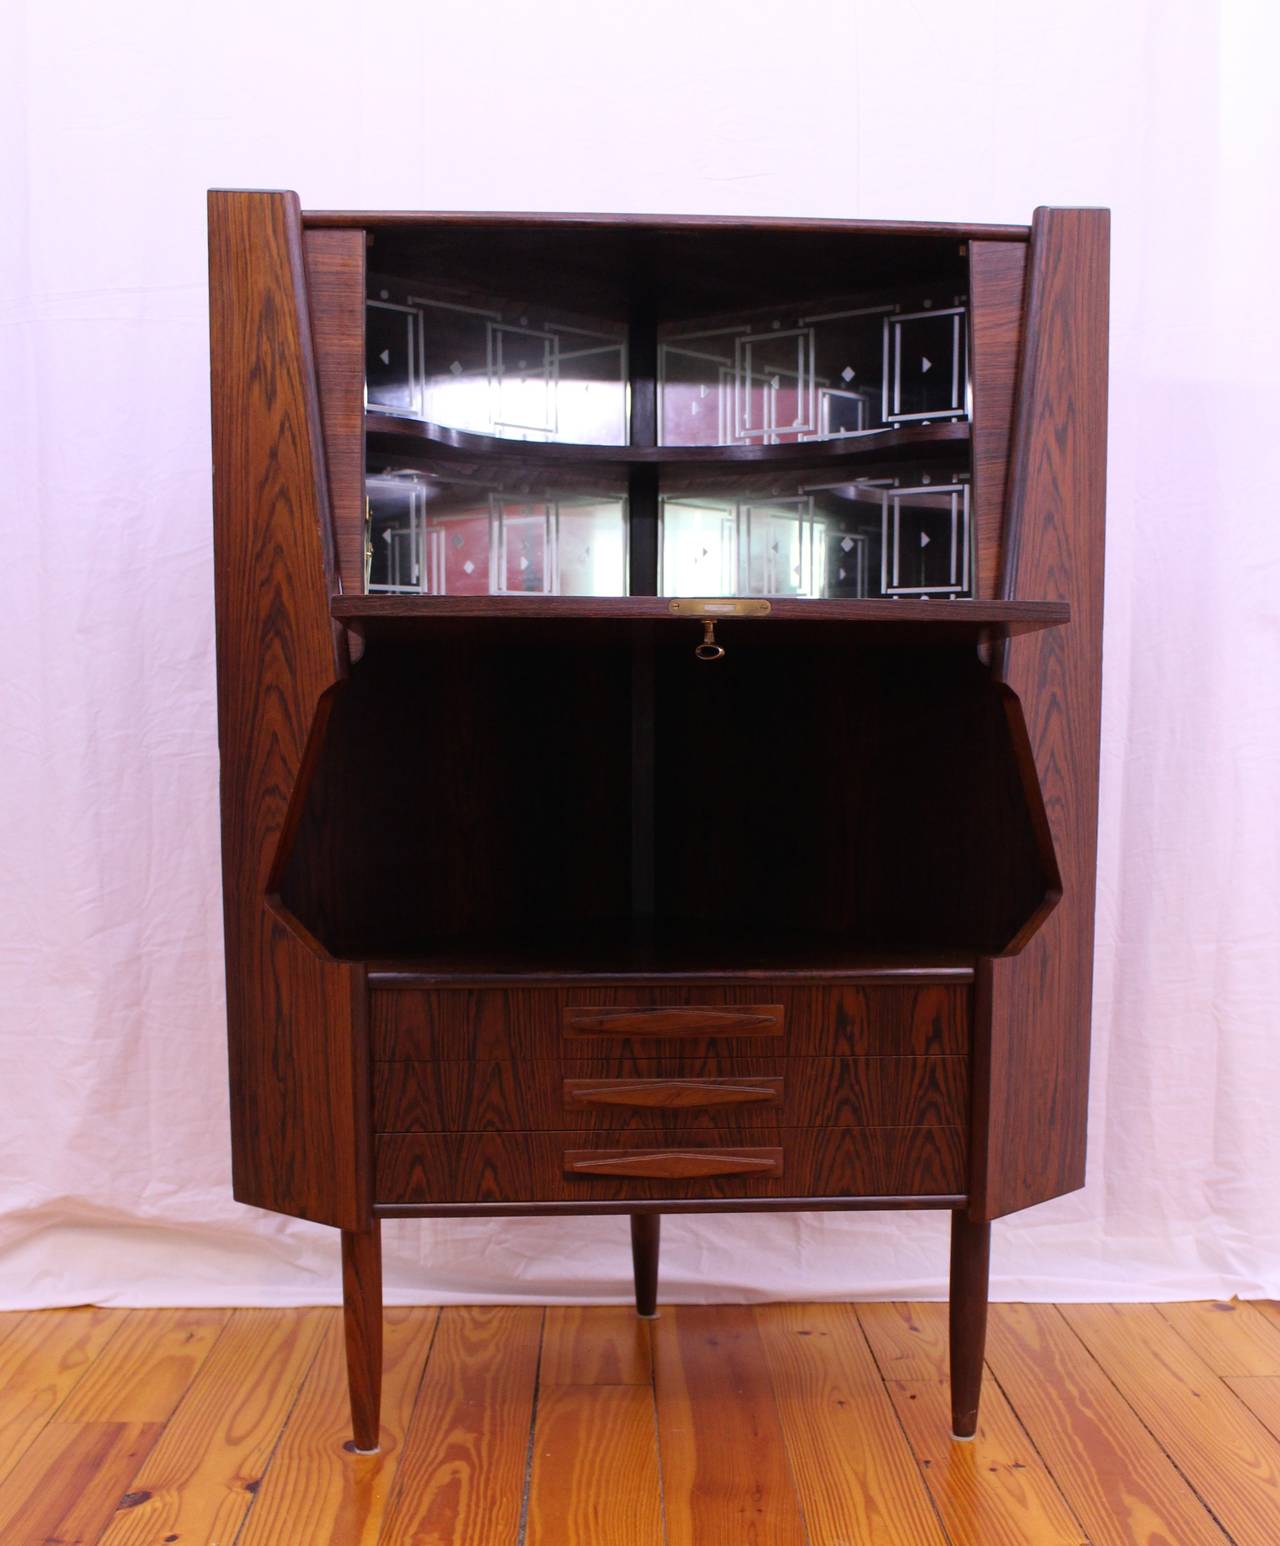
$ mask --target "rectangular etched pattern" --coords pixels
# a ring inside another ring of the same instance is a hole
[[[817,1056],[966,1053],[969,1049],[969,984],[851,984],[793,987],[775,983],[740,987],[697,986],[566,988],[557,987],[376,989],[370,993],[375,1055],[378,1060],[486,1060],[522,1062],[559,1056],[566,1050],[561,1020],[565,1008],[732,1006],[779,1003],[785,1014],[785,1032],[768,1051]],[[762,1050],[759,1037],[718,1034],[701,1038],[671,1036],[620,1038],[609,1050],[645,1057],[756,1054]],[[591,1055],[591,1045],[583,1043],[583,1055]]]
[[[400,1062],[375,1064],[375,1126],[379,1132],[655,1131],[784,1126],[966,1126],[968,1106],[968,1059],[957,1055],[848,1058],[733,1058],[545,1060],[530,1062]],[[681,1084],[678,1106],[649,1105],[650,1091],[663,1082]],[[725,1101],[725,1095],[744,1090],[767,1094],[764,1100]],[[592,1103],[580,1095],[593,1089],[608,1091],[608,1102]],[[633,1104],[626,1104],[628,1088],[635,1092]]]
[[[965,1189],[965,1135],[957,1128],[842,1128],[719,1129],[712,1139],[702,1130],[669,1133],[663,1146],[684,1149],[735,1147],[783,1149],[785,1154],[785,1175],[704,1176],[680,1179],[606,1175],[564,1175],[564,1154],[577,1148],[582,1140],[571,1131],[522,1134],[392,1134],[377,1138],[377,1201],[386,1204],[483,1203],[781,1197],[935,1196],[961,1194]],[[653,1142],[632,1133],[618,1133],[610,1144],[620,1156],[630,1150],[653,1150]]]

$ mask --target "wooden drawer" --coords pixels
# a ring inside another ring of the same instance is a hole
[[[969,989],[968,983],[893,983],[815,986],[762,983],[739,986],[664,986],[444,988],[378,987],[370,995],[374,1057],[380,1061],[447,1060],[524,1062],[615,1053],[643,1057],[790,1055],[851,1056],[967,1053]]]
[[[663,1134],[659,1143],[650,1135],[622,1132],[590,1147],[574,1129],[541,1133],[385,1134],[376,1139],[376,1201],[385,1204],[568,1202],[793,1197],[923,1197],[965,1193],[965,1134],[955,1127],[780,1127],[716,1131],[685,1129]]]
[[[375,1127],[378,1132],[500,1132],[555,1131],[593,1132],[776,1127],[967,1126],[968,1058],[952,1054],[847,1058],[643,1058],[547,1059],[519,1065],[509,1062],[384,1062],[375,1066]]]

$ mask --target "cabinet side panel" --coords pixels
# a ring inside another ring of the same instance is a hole
[[[364,592],[364,380],[365,276],[365,232],[313,230],[304,233],[303,245],[311,325],[323,428],[337,577],[336,589],[352,595]]]
[[[234,1192],[242,1202],[346,1228],[359,1228],[370,1215],[364,987],[359,971],[321,956],[271,910],[268,890],[323,698],[341,677],[342,661],[328,617],[325,542],[328,507],[303,270],[300,218],[295,195],[214,192],[209,199],[211,345],[215,563],[224,904]]]
[[[1026,245],[1006,242],[975,242],[970,245],[970,301],[972,324],[972,458],[977,598],[988,599],[999,595],[1001,546],[1005,517],[1005,502],[1028,252]]]
[[[984,965],[979,984],[976,1049],[973,1217],[997,1217],[1075,1189],[1084,1181],[1096,874],[1106,442],[1109,215],[1106,211],[1041,209],[1033,225],[1004,550],[1003,596],[1069,601],[1072,622],[1005,646],[996,668],[1021,701],[1062,879],[1063,899],[1021,954]]]

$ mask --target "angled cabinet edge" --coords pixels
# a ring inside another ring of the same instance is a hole
[[[269,892],[282,841],[290,827],[327,695],[346,673],[345,651],[328,611],[332,571],[327,477],[306,289],[299,205],[294,194],[211,192],[209,231],[215,559],[223,869],[234,1192],[242,1202],[344,1228],[360,1228],[370,1219],[364,983],[359,969],[317,957],[270,907]]]

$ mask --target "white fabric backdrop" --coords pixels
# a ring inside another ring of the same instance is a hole
[[[294,1303],[332,1300],[337,1290],[336,1234],[235,1205],[229,1191],[216,798],[204,224],[206,186],[294,187],[308,207],[632,210],[1025,221],[1037,202],[1114,207],[1111,452],[1100,892],[1090,1181],[1086,1190],[996,1227],[994,1292],[1007,1297],[1131,1298],[1280,1293],[1280,902],[1280,530],[1270,438],[1280,421],[1274,63],[1280,40],[1274,5],[1183,0],[1030,5],[1024,0],[648,0],[457,3],[225,0],[213,7],[11,0],[0,9],[0,264],[5,606],[0,927],[0,1304]],[[937,1294],[945,1281],[945,1217],[815,1215],[667,1220],[662,1291],[683,1298]],[[400,1224],[388,1229],[391,1298],[618,1298],[627,1291],[626,1223],[590,1220]]]

